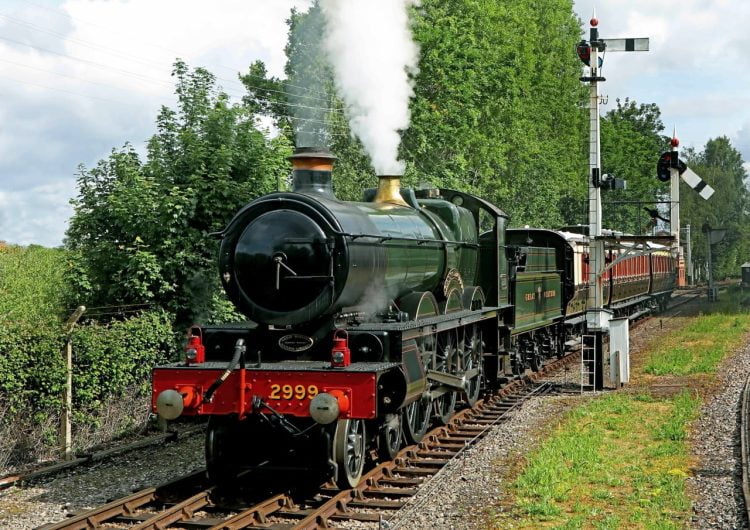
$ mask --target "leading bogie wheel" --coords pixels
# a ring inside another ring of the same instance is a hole
[[[222,416],[210,416],[207,425],[205,443],[205,455],[208,478],[214,483],[220,486],[225,486],[232,483],[241,469],[237,467],[241,464],[241,449],[239,445],[239,435],[240,428],[239,423],[234,417]]]
[[[387,414],[384,419],[379,435],[378,442],[378,447],[381,457],[390,460],[394,458],[402,447],[403,432],[402,425],[402,414]]]
[[[415,444],[420,442],[426,433],[430,423],[430,414],[432,407],[432,402],[424,397],[420,397],[415,401],[403,408],[402,419],[404,433],[406,440],[410,443]]]
[[[338,468],[336,482],[340,489],[348,489],[357,486],[361,478],[364,467],[366,452],[366,444],[365,421],[358,419],[344,419],[337,422],[335,429],[333,444],[333,459]]]

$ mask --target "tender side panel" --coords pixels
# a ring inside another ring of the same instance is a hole
[[[514,292],[515,306],[515,333],[548,324],[562,316],[561,307],[561,280],[560,273],[556,271],[556,257],[554,248],[525,247],[521,252],[525,259],[523,263],[523,272],[519,264],[516,271]]]
[[[515,332],[523,331],[529,328],[549,323],[561,316],[560,303],[560,279],[559,274],[522,274],[517,276],[515,284]]]

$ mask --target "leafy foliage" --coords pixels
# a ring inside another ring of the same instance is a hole
[[[162,311],[151,311],[135,317],[105,325],[90,322],[74,329],[72,335],[74,358],[74,408],[78,411],[97,411],[107,398],[115,398],[127,388],[136,386],[147,392],[151,367],[166,361],[176,345],[169,315]],[[14,409],[44,414],[57,411],[62,403],[61,399],[65,378],[65,368],[62,353],[66,339],[59,321],[42,327],[23,322],[15,322],[5,327],[4,332],[0,337],[0,394],[2,400]]]
[[[28,247],[8,246],[0,246],[0,324],[6,326],[13,322],[26,322],[32,325],[41,324],[57,317],[61,309],[63,299],[61,286],[66,263],[66,253],[60,249],[51,249],[33,245]]]
[[[146,160],[142,162],[130,144],[114,151],[92,169],[80,168],[78,180],[79,196],[73,203],[75,212],[68,232],[67,247],[73,251],[74,266],[71,281],[76,289],[73,302],[99,305],[149,302],[174,314],[178,323],[187,324],[194,320],[210,320],[217,310],[226,316],[226,306],[216,294],[220,291],[215,269],[216,243],[208,235],[222,229],[242,205],[256,197],[274,190],[288,170],[286,159],[291,149],[283,136],[269,141],[257,127],[251,108],[230,104],[227,96],[216,88],[214,75],[200,68],[191,71],[183,62],[177,61],[173,74],[176,78],[177,110],[163,107],[157,119],[157,133],[149,140]]]
[[[412,125],[404,135],[404,154],[416,167],[416,179],[474,192],[496,203],[510,213],[514,224],[559,225],[566,221],[562,206],[573,198],[583,198],[585,191],[585,115],[582,111],[585,93],[579,81],[580,66],[572,50],[581,33],[570,2],[563,0],[531,4],[520,0],[498,3],[453,0],[426,2],[415,18],[415,36],[422,48],[419,74],[416,80],[416,96],[412,104]]]
[[[25,248],[11,246],[0,248],[0,345],[0,433],[23,425],[32,430],[39,426],[54,424],[62,405],[62,394],[65,381],[65,367],[62,353],[66,340],[62,324],[67,315],[63,305],[65,285],[64,273],[70,262],[67,251],[33,246]],[[124,393],[148,394],[150,369],[156,364],[165,362],[177,348],[170,315],[160,310],[153,310],[105,326],[92,320],[74,328],[71,336],[74,356],[73,395],[77,426],[85,425],[109,414],[108,404],[121,398]],[[29,446],[55,445],[56,431],[35,434],[15,432],[15,444],[3,444],[4,449],[28,459]],[[0,462],[6,460],[7,454],[1,454]]]
[[[473,0],[430,0],[414,11],[414,35],[422,50],[411,108],[411,126],[403,133],[401,155],[407,163],[405,182],[411,185],[430,184],[474,192],[497,203],[512,215],[516,224],[558,225],[572,220],[577,211],[569,205],[580,204],[585,194],[585,114],[583,110],[585,92],[578,80],[580,67],[573,50],[581,32],[569,0],[557,0],[531,5],[520,0],[490,4]],[[275,85],[273,93],[258,87],[257,70],[244,79],[251,99],[267,98],[274,102],[262,108],[292,140],[318,134],[319,141],[327,141],[340,160],[334,170],[334,183],[338,197],[358,201],[364,189],[375,185],[375,174],[359,141],[350,134],[345,109],[335,93],[331,70],[322,51],[320,41],[325,25],[320,9],[315,3],[307,13],[293,13],[291,18],[286,71],[289,81],[265,80]],[[300,110],[304,97],[309,108]],[[310,90],[301,92],[299,86],[309,86]]]
[[[692,249],[694,258],[701,265],[706,265],[706,239],[702,229],[705,223],[713,229],[722,228],[727,230],[725,239],[713,247],[714,272],[717,278],[739,275],[740,265],[750,259],[750,196],[748,176],[742,157],[727,137],[722,136],[708,141],[701,152],[686,150],[681,156],[692,169],[714,188],[715,194],[706,202],[685,184],[681,184],[680,196],[681,202],[681,226],[691,224]]]
[[[639,234],[651,233],[651,218],[644,208],[658,209],[657,201],[668,200],[669,184],[660,182],[655,176],[655,168],[660,155],[669,147],[668,138],[662,134],[664,130],[660,110],[656,104],[639,104],[627,98],[623,101],[616,100],[616,108],[606,113],[601,123],[602,168],[604,172],[627,181],[627,190],[611,190],[603,192],[603,224],[628,233]],[[614,204],[625,201],[643,201],[639,204]],[[659,211],[667,211],[665,215],[668,219],[668,206],[664,203]]]

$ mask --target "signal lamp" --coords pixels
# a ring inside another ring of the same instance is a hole
[[[609,174],[603,174],[601,181],[601,188],[605,190],[623,190],[627,189],[627,180],[618,178],[613,175]]]
[[[188,339],[185,348],[185,360],[186,364],[196,364],[205,362],[205,347],[202,342],[202,330],[200,326],[192,326],[188,331]]]
[[[669,182],[671,179],[671,175],[670,168],[674,166],[672,166],[672,154],[677,152],[670,151],[662,154],[657,164],[657,177],[660,181],[665,182]]]
[[[331,367],[336,368],[343,368],[349,366],[351,363],[351,352],[348,343],[348,335],[346,331],[339,328],[334,334],[333,339],[333,346],[331,352]]]
[[[578,43],[576,50],[579,58],[585,65],[590,66],[590,61],[591,49],[587,41],[583,40]]]

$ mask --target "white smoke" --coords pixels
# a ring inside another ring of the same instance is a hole
[[[417,74],[419,49],[412,38],[408,7],[418,5],[418,0],[321,0],[320,4],[326,18],[327,26],[324,46],[334,70],[337,89],[347,105],[352,132],[360,139],[371,158],[377,175],[401,175],[404,171],[404,163],[398,160],[399,131],[407,128],[410,120],[409,101],[413,94],[413,80],[409,77]]]

